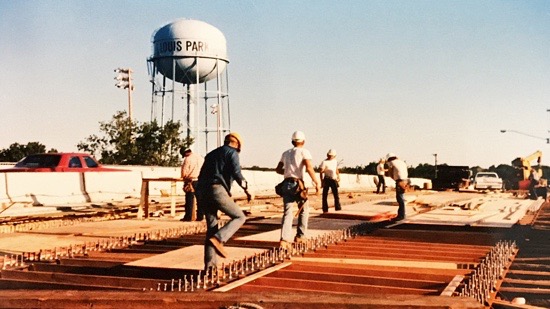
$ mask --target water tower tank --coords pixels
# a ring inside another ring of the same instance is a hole
[[[158,71],[164,76],[177,82],[188,84],[202,83],[214,78],[220,73],[224,71],[228,62],[227,57],[226,39],[222,32],[210,24],[196,20],[181,19],[170,23],[160,28],[154,32],[152,40],[153,46],[153,55],[151,58],[155,64]]]

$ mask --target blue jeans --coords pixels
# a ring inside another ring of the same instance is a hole
[[[380,193],[380,188],[382,188],[382,193],[385,193],[386,184],[385,183],[385,179],[384,175],[377,175],[378,177],[377,189],[376,192],[377,194]]]
[[[408,181],[406,180],[397,180],[396,183],[396,199],[399,206],[397,215],[397,219],[404,219],[405,217],[405,205],[404,196],[405,190],[399,186],[399,182],[404,181]]]
[[[283,193],[284,213],[282,219],[281,240],[289,242],[293,242],[292,231],[292,226],[294,217],[292,209],[296,200],[294,193],[298,182],[285,180],[283,188]],[[299,202],[298,205],[299,209],[302,205],[300,204],[303,203],[303,207],[298,217],[298,223],[296,237],[305,237],[307,230],[309,213],[308,202],[307,200],[304,202]]]
[[[186,221],[192,221],[193,217],[193,213],[195,206],[196,195],[197,185],[197,181],[192,181],[191,183],[195,191],[196,192],[185,192],[185,213],[183,219]],[[196,213],[196,220],[201,222],[204,216],[197,206]]]
[[[212,267],[217,267],[217,255],[215,249],[208,240],[214,236],[223,243],[226,243],[238,230],[246,222],[246,216],[240,208],[229,195],[225,188],[221,185],[214,184],[209,186],[198,194],[198,206],[204,214],[206,218],[207,228],[206,237],[204,247],[204,257],[205,269]],[[220,229],[218,225],[218,209],[232,219]]]
[[[323,181],[322,202],[322,208],[323,212],[328,212],[328,192],[329,188],[331,190],[334,197],[334,204],[335,210],[341,210],[341,207],[339,199],[338,187],[338,183],[335,179],[329,178],[324,178]]]

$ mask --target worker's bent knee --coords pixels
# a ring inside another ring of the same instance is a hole
[[[232,219],[235,220],[235,221],[241,223],[239,224],[244,224],[246,220],[246,215],[242,212],[236,217]]]

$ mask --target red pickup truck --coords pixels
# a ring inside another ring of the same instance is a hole
[[[17,163],[14,167],[5,169],[0,169],[0,172],[93,172],[116,171],[126,171],[128,170],[103,167],[93,156],[85,153],[48,153],[46,154],[34,154],[26,157]]]

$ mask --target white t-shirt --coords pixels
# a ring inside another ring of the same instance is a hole
[[[407,166],[405,162],[399,159],[394,159],[389,163],[393,168],[393,170],[392,179],[396,180],[400,179],[405,180],[403,179],[408,179],[408,173]]]
[[[306,149],[302,147],[295,147],[283,152],[280,160],[283,164],[284,170],[284,178],[296,178],[303,179],[306,168],[305,165],[304,160],[311,160],[312,156],[310,152]]]
[[[325,177],[337,180],[337,174],[336,172],[338,167],[338,163],[336,159],[329,160],[327,159],[323,161],[322,162],[320,166],[320,170],[323,170]]]
[[[379,163],[377,166],[377,175],[381,175],[384,176],[385,174],[385,170],[384,163]]]

